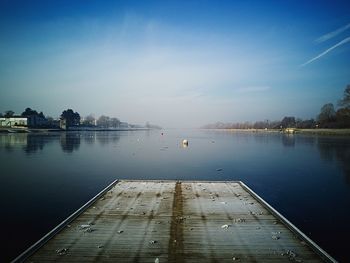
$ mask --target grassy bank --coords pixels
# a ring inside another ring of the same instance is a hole
[[[345,135],[350,136],[350,129],[297,129],[296,128],[295,133],[308,134],[325,135]]]
[[[211,130],[224,131],[237,132],[241,132],[262,133],[284,133],[291,134],[295,133],[296,134],[304,134],[323,135],[329,135],[346,136],[350,136],[350,129],[292,129],[292,132],[288,132],[284,130],[276,129],[225,129],[209,129]]]

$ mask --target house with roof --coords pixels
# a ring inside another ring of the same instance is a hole
[[[0,127],[27,127],[28,122],[28,118],[27,117],[17,116],[13,116],[9,117],[0,117]]]

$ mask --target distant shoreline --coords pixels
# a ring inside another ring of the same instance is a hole
[[[341,129],[303,129],[291,128],[289,129],[282,129],[284,130],[278,129],[203,129],[206,130],[224,131],[237,132],[241,132],[262,133],[275,133],[294,134],[300,134],[321,135],[335,135],[339,136],[340,135],[345,136],[350,136],[350,130],[349,128]]]
[[[59,132],[63,132],[84,131],[144,131],[153,130],[149,128],[115,128],[111,129],[105,128],[76,128],[65,130],[61,129],[49,128],[35,128],[15,127],[11,127],[7,128],[0,128],[0,133],[38,133]]]
[[[296,129],[296,133],[307,134],[324,135],[350,135],[350,130],[349,128],[346,128],[342,129]]]

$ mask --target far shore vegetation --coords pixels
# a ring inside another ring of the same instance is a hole
[[[159,126],[151,124],[147,121],[145,125],[128,124],[130,123],[120,121],[119,118],[102,115],[97,118],[92,114],[87,115],[86,117],[82,117],[79,113],[71,109],[64,110],[58,118],[53,118],[49,116],[45,116],[43,112],[39,112],[28,107],[20,115],[16,115],[14,111],[10,110],[0,114],[0,128],[21,128],[44,129],[59,129],[63,130],[70,129],[162,129]]]
[[[332,103],[328,103],[322,106],[316,119],[308,119],[304,120],[293,116],[287,116],[280,120],[272,121],[268,120],[252,122],[247,122],[227,123],[219,122],[203,126],[204,129],[241,129],[245,130],[250,129],[261,130],[285,130],[292,129],[292,131],[302,131],[306,133],[329,134],[350,134],[350,85],[347,85],[344,91],[343,98],[338,101],[338,106],[337,110]]]

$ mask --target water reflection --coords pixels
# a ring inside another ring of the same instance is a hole
[[[80,146],[80,134],[78,133],[62,133],[60,137],[60,142],[61,148],[64,152],[68,153],[72,153],[74,150],[78,150]]]
[[[282,137],[282,142],[283,146],[288,147],[295,147],[296,144],[305,146],[307,145],[312,147],[316,144],[321,159],[327,162],[334,163],[340,167],[346,177],[346,181],[350,184],[350,142],[349,138],[336,137],[316,136],[301,136],[289,134],[283,134]]]
[[[43,150],[45,145],[46,144],[51,142],[54,140],[48,134],[47,136],[35,135],[23,134],[23,136],[26,136],[26,142],[22,147],[24,151],[28,154],[32,154]],[[54,137],[58,138],[58,135],[52,137],[56,138]]]
[[[100,132],[63,132],[61,133],[47,133],[43,134],[39,133],[35,134],[28,133],[10,134],[0,134],[0,150],[3,149],[7,152],[12,152],[16,149],[21,149],[27,154],[34,154],[43,150],[47,144],[55,143],[59,144],[62,151],[66,153],[71,153],[75,151],[79,150],[82,141],[88,145],[92,145],[97,142],[102,146],[106,145],[111,142],[115,143],[119,141],[120,135],[116,133]]]
[[[316,142],[317,138],[318,137],[312,136],[296,136],[293,138],[296,138],[297,142],[297,144],[301,144],[310,146],[314,146]]]
[[[27,241],[31,244],[52,228],[48,225],[39,231],[35,227],[39,237],[29,237],[32,227],[18,227],[18,222],[37,222],[34,225],[44,221],[55,225],[55,220],[75,210],[105,185],[116,178],[135,179],[242,180],[253,186],[269,201],[306,230],[319,236],[332,249],[341,253],[345,249],[337,246],[346,242],[333,242],[333,240],[345,239],[350,215],[344,207],[350,207],[350,138],[331,137],[295,134],[268,133],[189,131],[169,131],[158,132],[64,132],[17,134],[0,134],[0,161],[2,166],[1,185],[2,200],[12,200],[2,205],[3,210],[2,225],[9,226],[11,236],[17,235],[24,237],[20,250],[17,243],[21,243],[22,238],[11,243],[11,258],[22,251]],[[335,215],[340,230],[326,230]],[[179,148],[184,137],[189,140],[189,147],[185,150]],[[0,241],[8,242],[9,238],[5,234]],[[326,207],[332,207],[332,213],[324,212]],[[21,196],[16,193],[13,189],[21,189]],[[333,243],[338,245],[333,249]]]
[[[79,132],[41,133],[0,134],[0,151],[12,152],[16,149],[20,149],[28,155],[37,153],[43,151],[48,144],[58,144],[63,152],[68,153],[72,153],[79,150],[82,143],[88,145],[92,145],[97,144],[104,147],[110,143],[119,143],[121,133],[115,132],[98,132],[88,131],[86,132]],[[277,143],[289,148],[295,148],[296,145],[314,147],[318,150],[321,159],[327,162],[336,163],[341,169],[346,177],[347,182],[350,184],[350,138],[315,136],[307,136],[288,134],[275,134],[263,133],[251,134],[243,133],[239,134],[225,133],[217,133],[226,136],[238,139],[242,142],[248,142],[252,139],[257,143],[266,145]],[[147,132],[144,136],[149,137],[151,133]],[[210,140],[211,135],[208,139]]]
[[[336,146],[332,143],[330,143],[329,144],[328,139],[323,139],[321,138],[317,140],[317,145],[320,155],[320,157],[324,160],[329,162],[333,162],[335,157],[335,151],[333,150]]]
[[[11,150],[15,147],[22,146],[27,144],[27,134],[0,134],[0,146],[7,150]]]
[[[110,142],[114,142],[114,143],[119,141],[120,137],[121,136],[117,133],[105,131],[101,131],[96,138],[99,143],[103,146],[109,144]]]
[[[257,133],[254,137],[255,141],[259,143],[269,144],[268,143],[270,142],[271,136],[270,137],[268,133]]]
[[[88,131],[86,132],[85,132],[81,134],[81,138],[83,139],[85,144],[91,145],[95,143],[96,139],[95,133],[97,132]]]
[[[294,148],[298,151],[300,150],[295,146],[314,147],[318,150],[321,160],[328,162],[333,163],[341,169],[346,178],[346,182],[350,184],[350,137],[340,137],[334,136],[330,137],[324,136],[285,134],[257,133],[248,133],[244,132],[240,133],[236,132],[232,133],[232,132],[223,133],[221,130],[216,132],[212,132],[211,134],[229,136],[233,139],[238,138],[240,142],[244,142],[248,143],[252,138],[257,143],[266,145],[276,143],[280,143],[287,148]],[[206,133],[210,135],[210,131]],[[268,147],[267,145],[262,147]]]
[[[346,182],[350,185],[350,143],[348,138],[340,138],[322,137],[317,138],[317,145],[320,155],[322,159],[328,162],[335,162],[335,160],[342,170],[346,178]]]
[[[283,134],[282,137],[282,142],[283,146],[288,147],[294,147],[295,145],[296,138],[295,137],[293,134]]]

